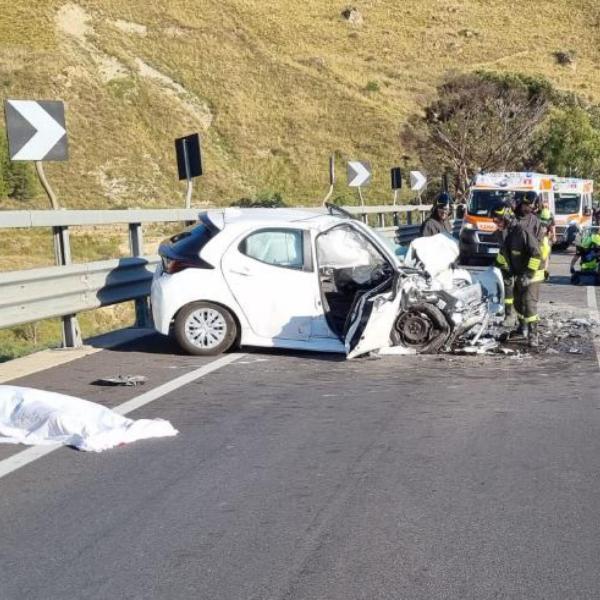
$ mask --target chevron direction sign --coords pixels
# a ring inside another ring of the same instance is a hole
[[[353,187],[361,187],[370,183],[371,177],[371,168],[370,163],[359,161],[348,161],[348,186]]]
[[[14,161],[63,161],[68,159],[68,147],[65,117],[64,104],[60,101],[5,100],[5,113],[10,159]]]
[[[419,171],[410,171],[410,176],[411,190],[416,191],[421,191],[425,186],[427,182],[427,178]]]

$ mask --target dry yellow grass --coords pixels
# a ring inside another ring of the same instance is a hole
[[[346,188],[342,162],[349,158],[370,159],[376,171],[368,198],[388,200],[388,170],[404,154],[397,138],[402,122],[430,96],[441,76],[449,70],[467,71],[479,68],[545,75],[559,88],[572,90],[592,100],[600,100],[599,5],[591,0],[482,1],[415,0],[401,3],[390,0],[365,0],[355,3],[365,19],[360,27],[348,23],[339,16],[346,3],[323,0],[265,2],[261,0],[101,0],[0,2],[0,83],[5,97],[64,99],[67,104],[71,155],[70,162],[46,166],[65,207],[182,206],[184,187],[177,182],[173,153],[173,138],[197,130],[204,140],[206,174],[197,184],[196,203],[225,204],[242,196],[268,190],[281,191],[288,203],[316,204],[327,189],[327,158],[334,150],[338,156],[338,196],[353,197]],[[576,67],[559,66],[552,55],[554,51],[571,49],[577,53]],[[26,207],[46,207],[41,196]]]

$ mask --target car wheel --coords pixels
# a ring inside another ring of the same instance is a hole
[[[220,354],[226,351],[234,344],[238,332],[237,324],[230,311],[224,307],[210,302],[194,302],[182,308],[175,319],[174,328],[175,337],[181,348],[190,354],[205,356]]]
[[[432,304],[423,303],[412,306],[400,314],[396,320],[391,336],[393,345],[398,345],[413,349],[418,353],[437,353],[446,343],[451,333],[449,324],[442,311]]]

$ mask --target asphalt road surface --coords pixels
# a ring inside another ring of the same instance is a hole
[[[62,448],[0,478],[0,600],[108,599],[306,600],[445,599],[590,599],[600,597],[600,430],[599,365],[592,338],[576,338],[580,354],[565,352],[518,356],[408,356],[347,360],[329,355],[252,351],[135,411],[131,417],[166,417],[181,433],[174,438],[143,441],[95,455]],[[164,338],[154,336],[13,382],[71,394],[113,407],[212,361],[181,355]],[[597,298],[595,290],[567,285],[566,257],[556,257],[552,282],[544,287],[544,311],[587,316]],[[118,374],[147,375],[145,388],[93,387],[94,378]],[[21,453],[24,448],[0,445],[0,466]]]

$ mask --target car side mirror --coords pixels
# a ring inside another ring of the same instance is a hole
[[[590,216],[592,213],[591,209],[589,207],[585,207],[583,210],[583,215],[586,216]]]

